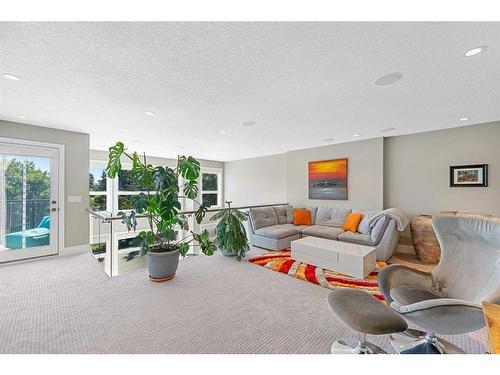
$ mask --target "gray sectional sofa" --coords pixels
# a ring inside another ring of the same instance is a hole
[[[376,247],[377,260],[387,261],[393,255],[399,240],[399,234],[394,220],[385,216],[376,221],[372,226],[368,225],[368,219],[375,215],[377,211],[347,209],[343,208],[319,207],[299,207],[311,210],[311,226],[302,225],[298,226],[293,224],[293,206],[276,206],[272,207],[252,208],[249,212],[248,229],[250,243],[255,246],[271,250],[282,250],[290,248],[290,242],[306,236],[312,236]],[[343,231],[342,225],[350,212],[359,212],[364,215],[356,233]]]

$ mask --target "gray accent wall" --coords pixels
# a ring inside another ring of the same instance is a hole
[[[383,138],[373,139],[318,147],[288,152],[286,156],[287,160],[287,173],[286,180],[287,200],[293,204],[364,209],[379,210],[383,208]],[[326,160],[340,158],[348,158],[348,200],[308,200],[308,162]]]
[[[383,138],[291,151],[281,154],[235,161],[225,162],[225,190],[226,198],[233,201],[237,205],[283,202],[288,202],[295,205],[317,205],[333,207],[341,207],[378,210],[383,208]],[[308,162],[313,161],[333,159],[348,157],[348,200],[344,201],[322,200],[308,200]]]
[[[384,206],[389,207],[399,207],[410,215],[429,214],[441,210],[463,210],[500,216],[500,122],[408,135],[385,138],[384,143],[385,177]],[[488,163],[488,187],[449,187],[449,166]]]
[[[500,216],[500,122],[490,123],[388,138],[384,138],[384,207],[399,207],[412,217],[422,214],[431,214],[441,210],[461,210]],[[488,164],[488,187],[449,187],[449,166],[468,164]],[[410,244],[410,234],[408,230],[402,235],[401,242]]]
[[[283,202],[287,202],[297,205],[324,205],[322,206],[374,209],[382,209],[383,203],[383,138],[374,139],[292,151],[283,154],[233,161],[225,163],[225,188],[226,198],[231,200],[238,205]],[[348,157],[348,183],[349,195],[347,201],[320,200],[308,200],[308,162],[313,161],[333,159]]]
[[[12,138],[40,142],[44,142],[56,144],[61,144],[65,146],[65,170],[64,239],[64,243],[62,247],[70,247],[88,244],[89,240],[89,235],[88,214],[86,210],[89,204],[89,170],[88,166],[89,154],[89,135],[87,134],[67,131],[0,120],[0,137]],[[82,196],[82,203],[67,203],[67,196]]]

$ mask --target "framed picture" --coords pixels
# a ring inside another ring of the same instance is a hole
[[[343,158],[341,159],[319,161],[313,161],[308,163],[308,175],[309,199],[347,200],[348,194],[347,176],[348,176],[348,158]]]
[[[451,166],[450,169],[450,187],[488,187],[488,173],[487,164],[479,164],[477,165]]]

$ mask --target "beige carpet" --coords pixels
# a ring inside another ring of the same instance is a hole
[[[140,270],[110,279],[89,253],[51,258],[19,264],[0,267],[0,353],[328,353],[332,340],[357,335],[333,317],[327,305],[327,289],[277,273],[247,262],[240,262],[218,255],[212,257],[198,256],[182,260],[176,278],[168,283],[156,284],[148,280],[146,270]],[[484,352],[485,330],[469,335],[457,336],[449,339],[469,352],[477,353]],[[386,337],[372,336],[368,338],[387,350],[392,351]],[[248,256],[258,255],[254,250]]]

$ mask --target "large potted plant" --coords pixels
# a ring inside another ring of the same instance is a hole
[[[145,191],[132,197],[132,211],[118,213],[129,230],[137,230],[137,215],[144,215],[149,228],[138,233],[141,248],[140,255],[147,255],[147,261],[150,278],[154,281],[165,281],[174,277],[178,266],[179,256],[185,256],[189,250],[191,242],[196,241],[205,255],[212,255],[216,249],[214,243],[210,241],[209,234],[206,230],[199,234],[192,232],[187,236],[179,238],[179,228],[188,232],[189,228],[187,217],[180,213],[181,207],[181,199],[186,198],[196,201],[198,190],[197,180],[200,174],[200,164],[194,157],[178,156],[176,168],[157,166],[155,167],[148,163],[145,154],[142,158],[136,153],[128,153],[122,142],[118,142],[113,146],[109,148],[109,157],[106,172],[110,178],[115,178],[122,169],[121,158],[125,157],[131,160],[132,166],[130,173],[132,179]],[[206,206],[197,202],[199,206],[195,214],[196,222],[201,223],[207,210]],[[181,185],[179,181],[181,176],[184,180]]]
[[[216,236],[215,243],[223,255],[228,256],[236,256],[236,260],[241,260],[241,258],[245,256],[245,252],[249,250],[247,235],[243,221],[248,220],[248,214],[237,209],[231,207],[231,201],[227,201],[226,203],[228,207],[222,210],[210,219],[212,221],[220,220],[219,221],[216,227]]]

